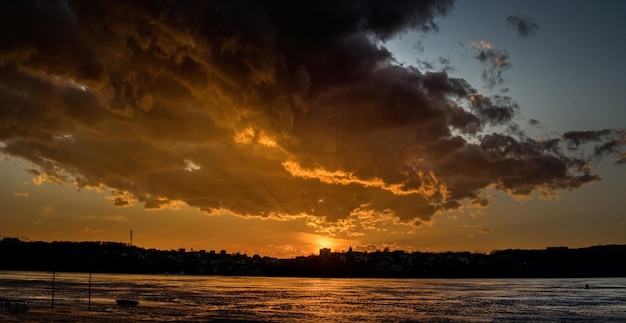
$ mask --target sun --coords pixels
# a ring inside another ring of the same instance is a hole
[[[327,248],[334,252],[339,251],[338,248],[340,248],[344,245],[346,245],[346,242],[340,239],[335,238],[331,236],[318,233],[300,233],[300,241],[307,246],[307,250],[309,247],[312,254],[318,254],[321,249]]]
[[[317,243],[318,249],[327,248],[331,249],[331,250],[336,246],[334,241],[335,240],[331,238],[326,236],[320,236],[317,241]]]

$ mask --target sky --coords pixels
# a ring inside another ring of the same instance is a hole
[[[226,251],[277,257],[317,254],[319,249],[373,251],[377,250],[489,252],[509,248],[540,249],[550,246],[582,247],[609,244],[626,244],[626,211],[624,207],[626,144],[626,64],[622,57],[626,49],[625,1],[296,1],[19,1],[0,2],[0,237],[15,237],[25,241],[114,241],[134,244],[146,248]]]

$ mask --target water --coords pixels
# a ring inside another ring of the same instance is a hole
[[[220,320],[242,320],[276,322],[516,322],[626,322],[626,278],[568,279],[357,279],[289,278],[157,275],[92,274],[91,287],[91,309],[95,311],[123,313],[132,321],[202,322]],[[51,295],[52,273],[36,272],[0,272],[0,297],[22,298],[28,300],[31,308],[50,307]],[[54,307],[88,310],[89,275],[84,273],[56,273]],[[138,300],[141,304],[134,308],[118,308],[114,301],[121,298]],[[585,284],[589,284],[591,289],[584,289]]]

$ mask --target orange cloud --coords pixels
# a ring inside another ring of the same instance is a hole
[[[33,182],[73,183],[81,188],[111,189],[110,201],[121,207],[142,203],[146,209],[179,208],[185,204],[208,213],[282,220],[315,217],[309,223],[322,232],[358,235],[391,222],[412,227],[429,222],[435,214],[467,205],[486,207],[489,201],[482,192],[491,187],[520,197],[540,193],[547,197],[561,189],[575,189],[600,179],[591,172],[595,158],[610,155],[624,161],[622,132],[611,129],[588,133],[568,132],[559,137],[541,141],[528,138],[514,119],[520,107],[509,97],[484,95],[466,81],[441,72],[424,73],[412,67],[399,66],[383,42],[412,28],[424,32],[436,29],[435,18],[448,13],[449,0],[388,4],[364,1],[359,7],[339,1],[333,8],[333,20],[320,25],[313,12],[325,17],[330,13],[319,2],[238,4],[227,2],[218,7],[202,2],[181,3],[101,2],[96,4],[23,1],[1,3],[0,27],[13,32],[0,36],[3,46],[0,62],[0,149],[4,154],[23,158],[33,163]],[[479,59],[489,64],[495,78],[508,64],[507,52],[497,51],[489,42],[476,43]],[[596,143],[592,156],[582,156],[579,147]],[[373,20],[381,12],[389,13],[394,19]]]

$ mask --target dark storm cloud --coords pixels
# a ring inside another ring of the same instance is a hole
[[[481,191],[493,187],[518,195],[575,188],[599,178],[589,173],[588,162],[567,156],[568,149],[583,142],[585,135],[573,133],[541,142],[527,138],[514,121],[519,107],[508,97],[482,95],[465,80],[448,76],[447,70],[423,72],[414,67],[398,66],[382,42],[410,29],[426,32],[437,30],[436,19],[450,11],[451,1],[306,1],[290,2],[236,1],[132,1],[20,1],[0,3],[0,24],[6,32],[0,33],[0,138],[5,153],[25,158],[39,167],[31,172],[42,181],[72,182],[81,187],[111,187],[113,203],[121,207],[140,202],[150,209],[179,207],[181,201],[207,212],[228,211],[244,216],[277,217],[312,215],[338,221],[358,209],[393,215],[407,224],[428,221],[434,213],[464,205],[486,207],[489,202]],[[493,66],[496,76],[509,65],[507,56],[482,43],[477,58]],[[599,148],[596,155],[620,153],[618,144]]]
[[[527,15],[521,14],[511,15],[506,18],[508,25],[517,30],[519,37],[525,37],[535,34],[539,28],[538,24],[534,20],[533,18]]]

